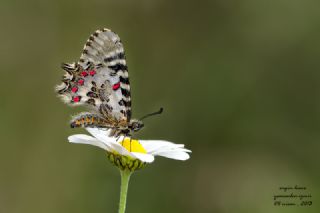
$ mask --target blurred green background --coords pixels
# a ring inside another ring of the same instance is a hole
[[[107,27],[119,34],[125,47],[131,82],[134,118],[156,110],[162,105],[165,109],[164,115],[147,119],[145,128],[137,137],[147,139],[164,139],[184,144],[193,151],[190,161],[182,162],[159,158],[151,165],[133,175],[129,189],[127,212],[134,213],[190,212],[220,213],[319,212],[320,180],[320,144],[320,75],[319,71],[320,61],[320,2],[316,0],[245,0],[241,1],[225,0],[173,1],[165,0],[115,1],[11,0],[0,0],[1,45],[0,124],[1,138],[0,161],[0,213],[117,212],[120,179],[117,169],[109,163],[103,150],[90,146],[68,144],[67,137],[72,134],[85,133],[84,129],[69,129],[70,116],[84,109],[66,107],[55,95],[54,86],[59,82],[63,72],[60,68],[60,63],[77,61],[87,37],[97,29]],[[311,207],[277,207],[273,205],[273,195],[279,193],[278,187],[296,184],[307,187],[307,192],[313,196]]]

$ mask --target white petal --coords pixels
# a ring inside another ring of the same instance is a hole
[[[167,147],[163,147],[163,148],[156,150],[153,152],[153,155],[159,155],[159,153],[163,153],[176,152],[191,152],[190,150],[183,148],[177,148]]]
[[[175,144],[171,142],[167,141],[159,140],[139,140],[139,141],[143,146],[146,150],[148,154],[151,154],[157,156],[161,156],[178,160],[186,160],[190,158],[189,154],[187,154],[187,152],[191,152],[191,150],[185,149],[183,144]]]
[[[68,137],[69,142],[74,143],[87,144],[96,146],[108,151],[110,151],[110,147],[109,147],[105,144],[99,140],[98,140],[95,138],[87,135],[81,134],[75,134],[77,135],[72,135]]]
[[[154,156],[150,154],[147,154],[135,152],[131,152],[131,153],[134,157],[135,158],[136,158],[142,161],[142,162],[151,163],[154,161]]]
[[[110,142],[115,142],[116,140],[116,138],[114,137],[109,137],[110,131],[111,131],[110,129],[96,128],[86,128],[86,129],[88,132],[99,140],[105,143]]]
[[[186,150],[184,151],[189,151],[189,150],[182,148],[185,146],[182,144],[175,144],[171,142],[167,141],[159,140],[139,140],[139,141],[145,149],[146,149],[147,153],[154,154],[156,154],[160,152],[164,152],[173,151],[179,149]]]
[[[189,154],[185,152],[181,151],[172,151],[168,152],[160,152],[155,155],[169,158],[177,160],[186,160],[190,158]]]
[[[113,150],[122,155],[133,157],[135,157],[130,153],[132,152],[130,152],[118,143],[110,142],[112,143],[108,143],[108,144],[111,148]]]

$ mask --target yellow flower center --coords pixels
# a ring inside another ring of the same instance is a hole
[[[135,152],[142,153],[146,154],[147,153],[143,146],[140,144],[138,140],[136,140],[129,138],[125,138],[121,143],[122,146],[130,152]]]

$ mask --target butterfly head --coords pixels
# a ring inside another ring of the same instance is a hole
[[[148,114],[144,116],[138,120],[139,119],[132,119],[129,124],[129,126],[128,124],[130,130],[134,132],[136,132],[143,128],[144,127],[144,123],[141,121],[146,118],[154,115],[161,114],[163,112],[163,108],[160,108],[160,110],[156,112]]]
[[[136,132],[143,128],[144,126],[144,124],[141,120],[133,119],[130,121],[129,128],[132,130],[130,131]]]

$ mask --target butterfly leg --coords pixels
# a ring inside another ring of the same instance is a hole
[[[130,152],[132,149],[132,137],[130,137]]]
[[[116,139],[119,135],[116,129],[114,128],[112,128],[109,135],[111,137],[116,137]]]
[[[119,138],[120,140],[121,135],[117,135],[116,141],[118,142]]]

